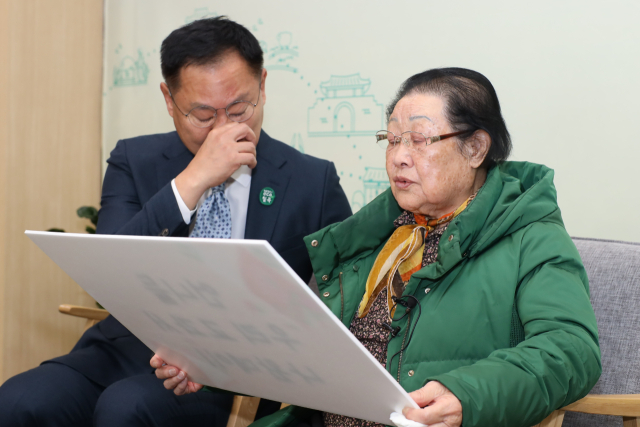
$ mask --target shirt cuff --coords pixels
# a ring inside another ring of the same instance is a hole
[[[196,209],[190,211],[189,209],[181,197],[175,184],[175,178],[171,182],[171,186],[174,194],[181,213],[183,219],[186,224],[190,224],[192,216],[196,211]]]

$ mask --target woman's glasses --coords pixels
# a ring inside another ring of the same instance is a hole
[[[425,134],[415,131],[406,131],[399,135],[395,135],[392,131],[381,130],[376,133],[376,141],[379,146],[385,150],[393,149],[396,145],[403,141],[409,148],[420,149],[439,141],[465,133],[472,132],[469,130],[461,131],[445,134],[427,137]]]

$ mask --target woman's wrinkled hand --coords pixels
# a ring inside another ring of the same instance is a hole
[[[166,380],[163,383],[165,388],[169,390],[173,390],[176,395],[184,395],[196,392],[201,389],[203,385],[188,380],[187,374],[179,368],[174,366],[168,365],[158,356],[154,355],[150,361],[150,366],[156,369],[155,373],[157,378]]]
[[[410,408],[405,408],[402,413],[406,418],[432,427],[460,427],[462,420],[462,407],[460,402],[456,396],[443,385],[436,381],[430,381],[423,387],[409,394],[412,399],[420,406],[420,409]]]

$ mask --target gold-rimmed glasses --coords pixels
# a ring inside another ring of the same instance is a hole
[[[386,150],[394,148],[398,143],[403,142],[409,147],[419,149],[448,138],[471,132],[471,130],[458,131],[456,132],[428,137],[423,133],[415,131],[406,131],[398,135],[386,130],[381,130],[376,133],[376,143],[382,148]],[[404,136],[408,134],[408,138]]]
[[[170,96],[174,104],[180,113],[186,117],[193,126],[200,128],[206,128],[212,126],[215,122],[218,110],[224,109],[227,116],[232,121],[240,123],[249,120],[252,116],[259,100],[261,85],[260,83],[259,89],[258,100],[255,104],[248,101],[241,100],[235,101],[223,108],[215,108],[208,106],[199,106],[195,107],[185,114],[180,108],[175,101],[170,90],[169,91]]]

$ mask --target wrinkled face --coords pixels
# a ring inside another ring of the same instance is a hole
[[[401,143],[389,147],[386,152],[386,167],[394,197],[402,208],[414,213],[418,213],[436,218],[454,211],[472,194],[477,170],[459,150],[457,137],[451,137],[427,146]],[[454,132],[444,115],[444,100],[437,96],[426,94],[409,94],[399,101],[390,117],[387,130],[397,135],[407,131],[416,131],[422,133],[427,137]],[[404,138],[411,140],[411,134],[404,134]]]
[[[266,100],[265,90],[266,70],[262,71],[261,79],[258,79],[241,56],[236,53],[228,53],[218,64],[211,66],[188,66],[181,69],[179,78],[180,84],[178,89],[172,91],[173,99],[181,111],[187,115],[192,109],[199,107],[206,107],[219,108],[215,122],[210,127],[200,128],[195,126],[176,108],[170,96],[166,84],[162,82],[161,87],[169,113],[172,117],[177,131],[182,141],[193,154],[197,152],[211,130],[221,126],[230,121],[225,112],[224,108],[235,101],[248,101],[253,104],[257,103],[252,116],[245,122],[254,132],[259,140],[263,117],[263,107]]]

